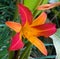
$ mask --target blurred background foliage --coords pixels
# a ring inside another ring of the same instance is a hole
[[[10,44],[10,40],[11,42],[10,38],[12,37],[11,32],[12,34],[12,30],[9,29],[5,24],[5,22],[9,20],[14,21],[18,21],[19,23],[18,19],[19,21],[19,16],[16,15],[16,1],[18,0],[0,0],[0,59],[8,59],[8,52],[9,54],[8,48]],[[37,48],[33,46],[32,48],[31,55],[30,56],[36,59],[55,59],[56,55],[55,46],[54,48],[53,42],[51,38],[38,37],[40,38],[41,38],[41,39],[45,44],[45,45],[47,48],[48,52],[48,56],[45,56],[40,53],[40,50],[39,52]],[[35,8],[39,5],[45,4],[48,3],[52,3],[60,1],[60,0],[33,0],[35,1],[31,0],[24,0],[24,5],[27,6],[32,12],[35,19],[42,11],[35,10],[37,9]],[[60,7],[58,7],[60,6],[56,7],[50,10],[45,11],[48,15],[48,19],[47,20],[48,22],[52,22],[56,24],[57,28],[60,28],[60,19],[59,21],[60,17]]]

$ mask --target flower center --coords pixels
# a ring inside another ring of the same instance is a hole
[[[26,37],[26,35],[30,35],[31,33],[31,28],[29,24],[27,22],[22,28],[21,30],[24,37]]]

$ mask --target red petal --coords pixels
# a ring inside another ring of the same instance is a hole
[[[18,4],[18,10],[21,18],[22,24],[23,26],[26,22],[26,19],[30,25],[32,23],[32,19],[33,17],[31,12],[28,8],[21,4]]]
[[[21,39],[19,39],[19,33],[18,33],[12,38],[12,42],[9,49],[11,51],[17,50],[23,48],[24,45]]]
[[[51,23],[49,23],[45,24],[36,26],[33,27],[35,28],[39,30],[40,30],[40,31],[37,36],[43,36],[47,37],[55,33],[56,31],[56,25]]]

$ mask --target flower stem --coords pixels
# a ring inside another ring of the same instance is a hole
[[[18,5],[20,1],[18,0],[16,2],[16,7],[14,17],[13,19],[15,22],[18,17],[20,15],[18,13],[18,9],[17,5]]]
[[[29,56],[31,52],[32,46],[33,45],[29,42],[28,42],[25,49],[22,54],[21,53],[20,59],[28,59]]]
[[[18,51],[15,51],[13,59],[18,59],[20,52],[20,50],[16,50]]]
[[[23,4],[24,2],[24,0],[20,0],[20,3]]]
[[[19,51],[10,51],[9,53],[9,57],[8,55],[9,59],[18,59],[19,53],[21,51],[17,50]],[[18,10],[17,5],[19,2],[19,0],[17,0],[16,3],[16,7],[14,16],[13,20],[15,21],[17,18],[19,14],[18,15]],[[12,35],[13,37],[15,33],[15,32],[13,30]]]
[[[8,54],[9,59],[13,59],[14,53],[12,50],[10,53],[9,51],[9,56]]]

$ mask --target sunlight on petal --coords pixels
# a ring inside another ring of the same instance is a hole
[[[14,22],[10,21],[7,21],[5,24],[10,28],[17,32],[20,32],[21,28],[21,24],[19,23]]]
[[[29,41],[35,46],[45,55],[47,55],[47,51],[44,44],[43,43],[43,42],[36,37],[29,35],[25,34],[26,37],[28,41]]]
[[[47,14],[44,12],[43,12],[32,22],[32,26],[44,24],[47,18]]]

